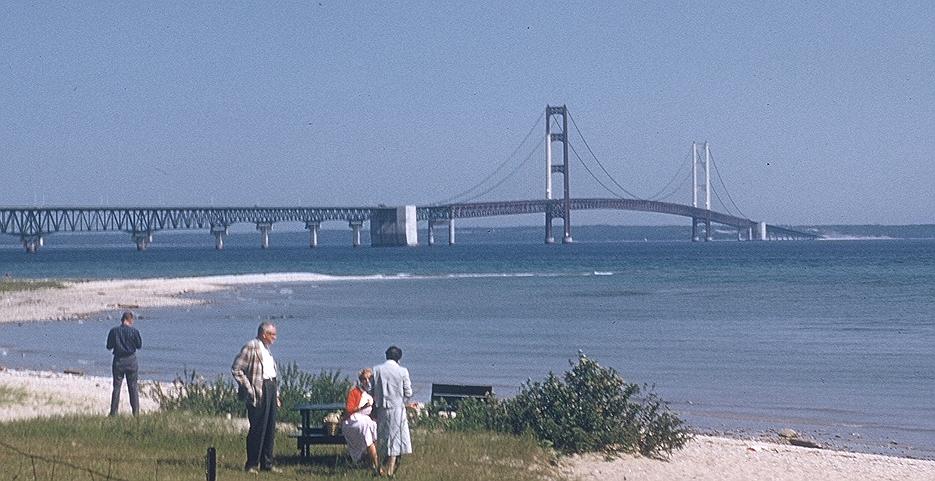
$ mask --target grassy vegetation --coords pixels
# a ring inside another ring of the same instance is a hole
[[[682,448],[692,437],[689,428],[650,387],[627,383],[614,369],[604,367],[580,352],[578,359],[570,362],[570,370],[559,376],[551,372],[543,382],[526,382],[515,397],[502,400],[493,397],[483,400],[467,400],[461,404],[455,417],[449,416],[445,405],[432,405],[413,420],[413,425],[433,431],[459,432],[492,435],[496,433],[534,438],[543,446],[565,454],[593,452],[613,453],[636,452],[648,456],[663,458]],[[220,377],[211,382],[187,370],[168,390],[156,385],[152,393],[162,410],[186,412],[203,415],[231,414],[243,417],[245,409],[237,397],[237,390],[230,378]],[[341,402],[351,385],[349,379],[339,372],[324,371],[316,375],[302,371],[294,364],[279,367],[282,400],[281,421],[299,422],[295,405],[308,402],[317,403]]]
[[[179,413],[160,413],[133,418],[74,417],[62,419],[42,419],[0,424],[0,461],[5,479],[69,480],[75,479],[150,480],[204,480],[204,455],[209,446],[217,448],[218,478],[227,481],[254,480],[258,477],[243,472],[245,433],[231,430],[226,423],[215,418]],[[463,433],[416,430],[413,434],[414,455],[404,457],[397,478],[417,481],[499,479],[540,481],[559,478],[551,463],[551,455],[533,439],[486,432]],[[298,457],[294,441],[281,433],[276,445],[277,465],[285,471],[279,475],[268,474],[259,476],[271,479],[372,479],[367,470],[353,466],[342,447],[314,447],[312,459],[302,460]]]
[[[22,404],[25,400],[27,396],[27,392],[24,389],[16,387],[4,386],[0,385],[0,407],[7,405]]]
[[[49,280],[36,280],[22,279],[0,278],[0,295],[17,291],[31,290],[35,290],[47,288],[63,288],[65,284],[61,281]]]
[[[185,370],[182,375],[178,376],[170,388],[155,383],[150,393],[164,411],[185,411],[197,414],[210,415],[225,415],[229,413],[236,417],[246,417],[246,410],[244,404],[237,396],[237,388],[230,376],[218,376],[213,380],[205,379],[194,371]],[[294,406],[306,403],[327,403],[344,402],[347,393],[353,385],[347,376],[338,371],[330,371],[324,370],[317,374],[312,374],[301,370],[295,363],[277,366],[282,404],[279,419],[284,422],[299,422],[299,413]]]

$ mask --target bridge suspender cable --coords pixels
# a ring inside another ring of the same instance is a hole
[[[479,188],[491,179],[511,161],[520,150],[538,126],[545,113],[540,114],[520,144],[514,150],[507,159],[498,165],[496,169],[476,184],[469,188],[455,195],[441,201],[431,203],[431,205],[439,205],[446,204],[466,196]],[[475,199],[487,193],[502,184],[502,180],[493,187],[477,195],[468,199],[462,199],[461,202]],[[517,169],[511,172],[504,179],[509,178]],[[522,163],[524,164],[529,157]]]
[[[686,157],[679,164],[682,167],[677,169],[675,173],[665,185],[658,191],[654,194],[648,197],[648,200],[655,200],[659,201],[667,199],[676,193],[683,182],[689,181],[691,177],[691,170],[686,168],[690,163],[690,153],[686,153]],[[679,176],[684,171],[686,171],[682,178],[683,178],[682,182],[675,184],[671,192],[668,192],[669,187],[679,178]]]
[[[667,198],[676,193],[681,183],[676,184],[672,191],[662,196],[676,180],[682,172],[682,168],[677,169],[672,178],[666,183],[664,187],[654,194],[644,199],[630,192],[619,183],[607,170],[593,152],[576,123],[573,117],[569,114],[573,124],[579,136],[593,158],[604,173],[618,188],[633,199],[642,200],[661,200]],[[591,176],[606,190],[616,197],[623,199],[624,198],[609,188],[602,182],[597,177],[590,169],[577,153],[575,152],[579,160]],[[684,177],[683,182],[690,178],[690,170]]]
[[[572,115],[569,113],[573,125],[579,136],[589,152],[601,169],[619,189],[634,199],[639,199],[639,197],[631,193],[616,181],[609,173],[593,152],[577,125]],[[596,178],[592,172],[592,177]]]
[[[621,199],[626,199],[623,197],[603,183],[592,171],[588,165],[583,160],[574,147],[574,144],[569,143],[569,146],[574,154],[581,164],[592,178],[602,187],[615,197]]]
[[[524,167],[531,157],[537,152],[539,147],[544,143],[544,137],[543,140],[538,144],[533,147],[533,148],[520,164],[513,169],[504,177],[499,181],[487,189],[471,197],[462,200],[459,202],[469,202],[483,196],[497,188],[508,180],[523,167]],[[443,202],[440,204],[449,203],[447,202]]]
[[[720,197],[716,189],[712,189],[713,194],[714,193],[715,197],[721,206],[726,210],[728,214],[732,215],[736,215],[731,210],[723,201]]]
[[[727,196],[731,203],[738,212],[740,217],[748,218],[739,208],[733,200],[726,185],[721,177],[715,161],[713,155],[710,156],[715,171],[719,181],[724,189]],[[717,194],[716,189],[714,194]],[[723,206],[727,209],[726,205]],[[727,212],[730,212],[729,208]]]

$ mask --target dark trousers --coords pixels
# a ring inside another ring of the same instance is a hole
[[[126,377],[130,405],[134,416],[139,414],[138,373],[138,364],[135,355],[123,357],[114,357],[112,365],[113,383],[113,388],[111,400],[110,415],[113,416],[117,414],[120,400],[120,389],[122,385],[124,377]]]
[[[278,408],[277,403],[277,396],[278,388],[276,380],[265,380],[263,387],[263,397],[259,399],[256,408],[247,404],[248,417],[250,425],[246,441],[247,457],[245,468],[258,467],[262,469],[268,469],[273,466],[273,453],[276,429],[276,421]]]

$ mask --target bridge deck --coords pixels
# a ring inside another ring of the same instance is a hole
[[[0,208],[0,233],[16,235],[26,239],[59,232],[96,231],[121,231],[136,234],[167,230],[223,228],[240,223],[269,224],[280,222],[302,222],[308,225],[329,221],[342,221],[357,223],[369,220],[375,207],[358,207],[96,207]],[[561,217],[564,211],[563,200],[543,200],[461,203],[417,207],[417,219],[421,221],[434,221],[550,212],[556,218]],[[681,204],[637,199],[580,198],[570,200],[570,210],[624,210],[659,213],[698,219],[742,229],[756,228],[757,221]],[[768,226],[767,230],[781,236],[793,238],[818,238],[818,235],[775,226]]]

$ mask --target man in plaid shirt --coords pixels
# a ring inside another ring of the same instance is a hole
[[[275,362],[268,348],[277,338],[277,329],[272,323],[264,322],[259,325],[256,338],[247,342],[234,360],[231,371],[238,384],[238,395],[246,404],[250,426],[246,442],[247,456],[245,470],[254,474],[259,470],[281,472],[279,468],[273,467],[273,452],[276,428],[277,409],[281,404],[279,394]]]

